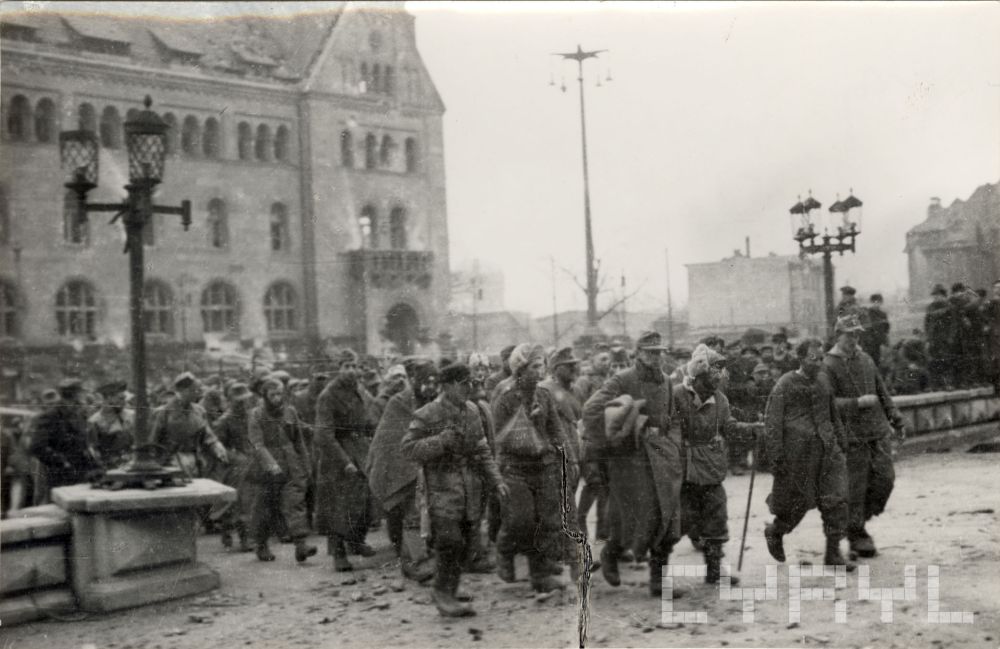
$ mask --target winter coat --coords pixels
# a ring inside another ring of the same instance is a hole
[[[572,449],[573,458],[578,462],[580,455],[580,450],[578,425],[582,417],[582,405],[573,392],[564,388],[552,377],[539,383],[539,387],[550,392],[555,403],[569,448]]]
[[[251,450],[252,462],[249,477],[250,481],[261,482],[268,481],[272,470],[277,467],[285,478],[302,479],[307,472],[308,460],[302,444],[300,425],[297,413],[293,407],[284,404],[279,411],[274,411],[262,402],[251,411],[248,423],[247,436]]]
[[[33,423],[30,449],[33,456],[47,468],[48,484],[50,488],[86,482],[88,472],[97,468],[88,451],[86,433],[87,423],[82,405],[63,402],[51,407],[39,414]]]
[[[826,353],[823,363],[823,370],[832,388],[838,410],[844,425],[848,442],[880,439],[891,432],[890,420],[898,424],[901,418],[871,357],[858,348],[853,356],[847,356],[837,344]],[[858,407],[858,397],[875,394],[881,404],[864,409]]]
[[[432,518],[477,522],[481,519],[483,498],[482,490],[484,480],[492,490],[503,482],[485,437],[477,407],[469,401],[457,406],[442,395],[433,401],[417,410],[401,443],[402,453],[408,460],[423,466],[427,486],[428,504]],[[451,430],[460,434],[457,440],[452,440]]]
[[[624,546],[631,548],[638,554],[651,546],[656,547],[664,538],[680,538],[680,494],[682,479],[681,441],[679,428],[672,425],[673,396],[671,384],[661,370],[643,366],[637,361],[634,365],[611,376],[584,404],[582,452],[584,462],[607,461],[609,492],[612,504],[619,512],[613,536]],[[616,446],[609,444],[605,419],[605,407],[611,401],[626,394],[637,400],[646,400],[641,412],[649,418],[642,434]]]
[[[948,357],[955,353],[955,334],[956,330],[954,310],[948,301],[942,298],[935,298],[927,307],[924,323],[924,329],[926,334],[929,354],[935,358]]]
[[[787,373],[780,378],[768,399],[765,417],[766,431],[764,441],[767,456],[777,465],[783,465],[793,475],[802,475],[804,469],[797,466],[796,461],[804,455],[800,449],[817,437],[826,445],[835,444],[846,451],[847,438],[828,378],[822,372],[813,380],[796,371]]]
[[[88,418],[87,439],[88,445],[96,460],[102,464],[105,469],[116,468],[121,466],[126,462],[134,444],[134,412],[128,409],[124,409],[117,413],[102,408]]]
[[[367,475],[372,494],[385,510],[393,509],[413,493],[417,477],[417,466],[403,457],[401,443],[407,432],[416,407],[415,397],[411,388],[406,388],[389,399],[371,442],[364,471]]]
[[[370,493],[367,478],[364,474],[369,447],[369,435],[373,427],[367,416],[366,402],[356,381],[339,375],[327,384],[317,401],[314,442],[318,465],[316,492],[316,510],[317,526],[321,533],[352,537],[360,534],[367,525]],[[352,463],[359,471],[355,474],[347,474],[346,467]]]
[[[514,466],[529,470],[561,461],[560,449],[564,449],[567,454],[567,462],[573,462],[572,447],[567,440],[561,419],[551,392],[537,386],[530,397],[520,390],[512,378],[501,382],[498,386],[498,392],[491,405],[497,437],[522,406],[537,432],[548,445],[548,449],[539,458],[522,458],[508,455],[498,443],[496,451],[502,467]]]
[[[720,484],[726,476],[728,465],[728,453],[727,440],[752,441],[754,425],[737,422],[732,415],[728,399],[719,389],[703,402],[688,380],[673,388],[673,395],[676,424],[681,430],[684,453],[683,469],[684,482],[702,485]]]

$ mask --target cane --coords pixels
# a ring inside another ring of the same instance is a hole
[[[747,503],[741,541],[740,553],[738,563],[738,573],[742,568],[742,564],[744,553],[751,504],[755,477],[757,459],[759,455],[758,448],[758,444],[755,443],[753,461],[751,465],[751,469],[750,480]]]

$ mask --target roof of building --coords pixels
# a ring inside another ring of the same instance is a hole
[[[262,80],[285,83],[306,77],[320,53],[326,39],[336,24],[346,3],[323,3],[324,10],[287,16],[225,16],[208,19],[184,19],[44,13],[4,13],[0,18],[4,23],[34,30],[32,40],[34,47],[75,54],[92,50],[104,41],[118,47],[105,52],[129,59],[132,63],[154,67],[167,67],[178,58],[207,74],[242,75],[249,73]]]
[[[992,184],[987,183],[978,187],[966,201],[956,199],[947,207],[930,206],[926,220],[910,229],[906,237],[933,234],[935,247],[961,246],[976,244],[983,230],[1000,230],[1000,183]]]

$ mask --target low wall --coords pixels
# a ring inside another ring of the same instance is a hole
[[[898,450],[903,454],[943,450],[955,447],[970,447],[979,443],[995,439],[1000,435],[1000,398],[991,387],[974,389],[895,396],[894,402],[906,422],[907,438]]]

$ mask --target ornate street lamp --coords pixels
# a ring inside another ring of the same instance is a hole
[[[793,237],[799,244],[801,258],[811,254],[823,254],[824,289],[826,305],[826,315],[828,335],[833,336],[836,318],[836,308],[834,302],[834,271],[832,261],[832,254],[837,253],[842,256],[846,251],[855,252],[856,237],[861,233],[860,222],[851,221],[851,210],[859,208],[863,205],[862,201],[855,197],[852,190],[847,200],[838,200],[828,208],[830,213],[843,215],[842,225],[837,226],[836,234],[830,234],[829,229],[824,227],[822,236],[818,234],[811,215],[812,211],[821,209],[822,205],[812,197],[811,191],[806,201],[799,201],[789,209],[793,219],[797,214],[800,218],[800,225]]]
[[[126,233],[125,252],[129,253],[130,285],[131,359],[132,379],[135,396],[135,451],[133,460],[124,468],[107,471],[98,485],[113,488],[137,486],[148,488],[181,484],[182,471],[165,467],[159,456],[159,448],[150,440],[148,395],[146,386],[144,307],[144,258],[143,231],[154,213],[180,215],[185,231],[191,223],[190,201],[184,200],[179,207],[157,206],[152,204],[152,191],[164,176],[165,141],[168,125],[150,109],[152,101],[148,95],[144,101],[145,109],[124,125],[129,163],[129,183],[125,188],[129,194],[123,203],[87,203],[87,192],[97,187],[99,160],[98,140],[92,131],[83,130],[60,133],[60,152],[62,167],[68,178],[65,186],[77,195],[77,219],[85,221],[89,212],[116,212],[115,220],[122,218]]]

